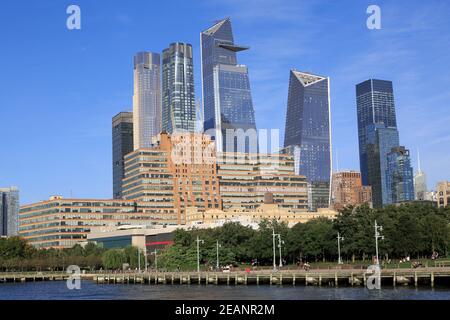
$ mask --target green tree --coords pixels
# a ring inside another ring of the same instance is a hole
[[[122,268],[122,265],[127,262],[127,258],[123,250],[119,249],[110,249],[103,253],[102,258],[102,262],[103,266],[107,269],[117,269]]]

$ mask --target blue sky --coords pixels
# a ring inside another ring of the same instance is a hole
[[[45,199],[54,194],[77,197],[110,198],[112,193],[111,146],[111,117],[121,110],[131,110],[133,81],[132,58],[134,53],[141,50],[160,51],[175,41],[189,42],[194,46],[195,81],[197,98],[201,97],[199,34],[216,20],[227,16],[231,16],[236,43],[250,45],[250,50],[239,54],[239,62],[248,65],[258,128],[284,128],[289,71],[293,68],[331,77],[333,143],[339,154],[339,168],[359,169],[355,96],[355,84],[372,77],[393,80],[401,143],[411,150],[416,166],[416,149],[420,148],[422,167],[427,173],[429,187],[433,188],[437,181],[450,179],[450,2],[446,1],[312,0],[279,1],[268,0],[116,1],[61,0],[22,1],[2,0],[0,19],[0,186],[17,185],[21,190],[21,203],[28,203]],[[81,7],[82,30],[71,31],[66,28],[66,7],[74,3]],[[380,5],[382,15],[382,30],[369,30],[366,26],[366,8],[371,4]]]

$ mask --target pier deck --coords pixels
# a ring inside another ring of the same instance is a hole
[[[249,272],[242,271],[225,273],[219,272],[123,272],[84,273],[80,275],[81,279],[94,281],[100,284],[173,284],[233,285],[293,285],[340,286],[364,286],[372,275],[365,270],[357,269],[315,269],[310,271],[298,270],[284,270],[275,272],[270,270],[253,270]],[[404,269],[382,269],[381,274],[381,286],[413,285],[414,286],[425,285],[433,287],[437,284],[450,287],[450,267],[436,267],[432,268]],[[15,282],[46,281],[67,280],[71,274],[61,272],[9,272],[0,274],[0,283]]]

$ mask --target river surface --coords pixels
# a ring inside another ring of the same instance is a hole
[[[249,300],[253,299],[272,300],[395,300],[411,299],[432,300],[450,300],[450,291],[449,287],[432,289],[428,287],[388,287],[373,291],[363,287],[335,287],[292,286],[284,285],[283,287],[266,285],[233,286],[219,285],[171,285],[97,284],[93,281],[83,280],[80,289],[69,290],[66,285],[66,281],[30,282],[24,283],[0,283],[0,300],[83,300],[87,299],[98,300],[130,300],[186,299],[237,300]]]

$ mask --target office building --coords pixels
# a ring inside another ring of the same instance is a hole
[[[228,18],[219,21],[201,33],[202,89],[202,96],[204,111],[204,131],[216,140],[217,152],[245,152],[256,153],[258,149],[256,126],[248,70],[245,65],[238,64],[236,53],[248,49],[247,47],[235,44],[230,19]]]
[[[360,167],[363,185],[367,185],[372,187],[372,199],[374,207],[380,207],[391,203],[392,195],[388,189],[386,180],[387,162],[387,155],[394,148],[400,145],[397,127],[392,81],[370,79],[356,85],[357,109],[358,133],[359,145]]]
[[[161,130],[161,89],[160,54],[149,52],[138,52],[134,58],[134,84],[133,107],[133,129],[134,135],[133,142],[135,150],[141,148],[147,148],[151,147],[152,138],[158,135]]]
[[[280,208],[288,209],[295,213],[308,211],[307,184],[305,176],[295,174],[294,160],[291,155],[283,154],[261,154],[239,153],[222,153],[217,155],[217,172],[219,179],[221,200],[224,211],[242,210],[254,210],[260,206],[264,201],[266,194],[270,193],[274,203],[280,206]]]
[[[133,151],[133,116],[132,112],[120,112],[112,118],[112,155],[113,177],[113,198],[118,199],[122,198],[122,180],[124,177],[124,156]]]
[[[186,208],[194,206],[201,212],[213,209],[233,210],[237,207],[250,210],[256,208],[263,203],[265,193],[271,192],[275,203],[294,212],[307,211],[307,185],[305,177],[295,174],[293,156],[282,154],[217,153],[214,143],[207,134],[172,134],[162,133],[152,149],[143,149],[137,150],[125,157],[125,177],[123,185],[123,194],[125,199],[131,199],[148,203],[154,206],[154,210],[163,213],[177,215],[179,224],[184,224],[186,220]]]
[[[177,224],[184,224],[186,207],[195,206],[204,211],[211,208],[221,208],[221,204],[215,157],[215,148],[209,137],[203,134],[193,133],[174,133],[170,135],[164,132],[159,135],[159,138],[153,148],[136,150],[125,157],[125,178],[123,182],[123,195],[125,199],[132,199],[136,201],[146,202],[153,206],[153,211],[176,217]]]
[[[162,57],[162,130],[170,133],[181,130],[191,132],[195,132],[196,120],[196,109],[194,89],[193,57],[192,52],[192,46],[189,44],[177,42],[170,44],[169,48],[163,50]]]
[[[126,225],[139,225],[150,226],[159,220],[147,212],[146,203],[140,204],[134,201],[118,199],[114,200],[84,199],[65,199],[60,196],[53,196],[48,200],[22,206],[20,210],[19,218],[20,222],[19,235],[27,240],[34,246],[38,248],[68,248],[85,239],[90,232],[99,232],[106,229]]]
[[[296,174],[305,175],[308,183],[308,199],[310,211],[329,207],[331,195],[330,189],[331,169],[331,120],[330,111],[329,78],[295,70],[290,70],[290,77],[286,118],[284,146],[288,152],[292,154],[296,162]]]
[[[400,146],[392,149],[390,153],[387,156],[387,167],[386,178],[388,193],[387,192],[388,197],[387,204],[393,204],[401,202],[412,201],[414,200],[414,189],[413,170],[411,166],[409,151],[402,146]]]
[[[414,176],[414,182],[415,200],[421,201],[428,200],[432,200],[427,198],[427,180],[426,175],[424,171],[422,171],[421,166],[419,153],[417,154],[418,158],[418,169],[415,175]]]
[[[446,181],[442,181],[437,184],[436,190],[436,194],[438,207],[447,207],[450,203],[450,182]]]
[[[16,236],[18,233],[18,226],[19,204],[19,191],[17,187],[9,187],[7,188],[0,188],[0,236]]]
[[[335,210],[341,210],[346,207],[351,206],[357,206],[363,204],[367,204],[371,207],[371,186],[362,186],[361,173],[354,171],[342,171],[333,173],[332,180],[332,205]]]
[[[388,128],[397,129],[396,115],[392,82],[383,80],[370,79],[361,83],[356,86],[357,108],[358,133],[359,143],[360,166],[363,185],[369,185],[368,168],[368,164],[367,148],[369,131],[378,125],[378,128]]]
[[[155,226],[149,227],[135,226],[106,229],[102,231],[89,233],[87,236],[87,242],[93,242],[104,248],[123,248],[132,245],[140,248],[149,252],[163,249],[167,246],[173,244],[176,230],[180,229],[184,230],[201,229],[209,229],[223,226],[225,223],[234,222],[257,230],[262,219],[269,220],[275,220],[286,223],[290,227],[298,223],[304,223],[317,218],[335,219],[339,212],[329,209],[319,209],[318,212],[303,212],[295,213],[288,209],[279,207],[276,203],[264,203],[254,210],[237,209],[233,211],[225,211],[218,209],[211,209],[205,212],[198,211],[197,207],[188,207],[186,215],[186,225],[172,226]]]
[[[391,152],[392,148],[399,146],[399,137],[397,129],[391,128],[386,128],[381,125],[370,125],[367,129],[366,151],[367,159],[366,163],[368,175],[368,185],[372,187],[372,201],[374,207],[379,208],[385,205],[391,204],[391,190],[387,184],[387,170],[388,162],[387,155]]]

